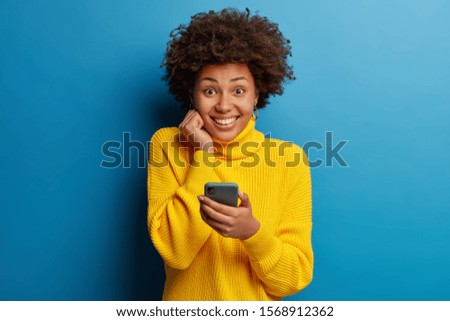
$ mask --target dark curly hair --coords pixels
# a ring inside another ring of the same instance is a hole
[[[233,8],[226,8],[219,12],[211,11],[194,15],[187,26],[182,24],[171,32],[170,37],[161,67],[166,67],[164,80],[168,81],[170,91],[186,110],[190,103],[190,92],[194,89],[195,77],[202,67],[209,64],[238,63],[246,63],[254,78],[259,95],[257,108],[264,108],[269,102],[269,95],[281,95],[283,91],[283,82],[295,79],[292,68],[287,62],[287,57],[292,56],[290,43],[278,29],[278,25],[269,21],[267,17],[262,17],[257,14],[251,15],[248,8],[245,13]]]

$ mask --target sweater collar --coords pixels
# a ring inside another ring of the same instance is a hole
[[[252,117],[244,128],[235,138],[230,141],[223,141],[217,138],[213,137],[214,146],[217,148],[217,152],[215,154],[216,158],[223,159],[239,159],[249,157],[253,154],[258,152],[258,150],[262,147],[262,143],[264,140],[264,135],[260,132],[255,129],[256,122]]]

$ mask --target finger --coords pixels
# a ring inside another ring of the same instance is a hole
[[[185,116],[182,122],[180,123],[179,128],[182,129],[180,128],[185,128],[186,124],[188,124],[190,121],[192,117],[193,119],[194,115],[194,111],[192,110],[190,110]]]
[[[194,127],[201,128],[202,128],[204,124],[203,120],[201,116],[198,111],[194,111],[191,121],[197,126]]]
[[[241,202],[240,207],[251,207],[248,195],[245,193],[239,190],[238,193],[238,197],[240,198]]]
[[[203,120],[197,111],[192,111],[192,113],[186,117],[184,121],[180,125],[180,130],[181,130],[187,134],[192,134],[196,129],[200,129],[202,128],[204,124]]]
[[[225,225],[230,225],[230,217],[213,209],[204,203],[200,205],[200,208],[205,214],[208,218],[220,224]]]
[[[222,204],[211,199],[205,196],[201,202],[205,204],[216,211],[226,215],[232,215],[235,209],[235,207]]]
[[[196,131],[201,130],[201,126],[203,126],[202,122],[198,120],[198,117],[202,117],[195,115],[199,113],[191,110],[183,122],[179,125],[179,128],[182,134],[187,140],[191,142],[195,142],[197,138]]]
[[[227,230],[226,226],[223,224],[211,218],[205,211],[201,209],[200,211],[201,215],[202,218],[205,223],[216,231],[220,234]]]

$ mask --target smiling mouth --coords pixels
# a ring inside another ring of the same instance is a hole
[[[211,117],[214,121],[216,123],[220,125],[229,125],[235,122],[238,118],[238,117],[234,116],[236,117],[232,117],[224,119],[218,119]]]

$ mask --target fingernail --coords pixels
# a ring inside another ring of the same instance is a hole
[[[199,201],[203,202],[204,198],[203,196],[198,196]]]

